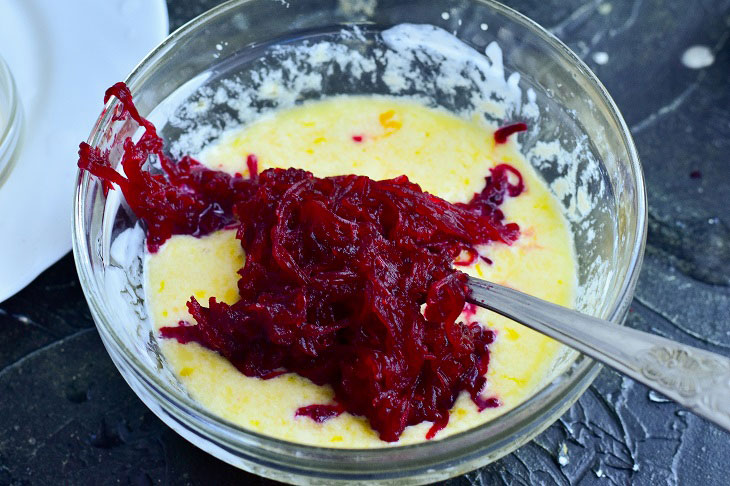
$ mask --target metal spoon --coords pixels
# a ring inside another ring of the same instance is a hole
[[[651,334],[622,326],[553,304],[512,289],[475,278],[469,277],[470,296],[467,301],[502,315],[551,337],[603,363],[670,398],[697,414],[730,431],[730,359],[718,354],[702,350]]]

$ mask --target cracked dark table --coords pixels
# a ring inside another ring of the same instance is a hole
[[[551,30],[581,56],[605,84],[631,127],[644,167],[649,197],[649,229],[646,257],[627,325],[730,356],[730,86],[730,0],[616,0],[596,1],[528,0],[509,4]],[[67,255],[14,297],[0,304],[0,485],[41,484],[269,484],[265,480],[238,470],[195,448],[158,420],[131,391],[111,362],[100,341],[81,291],[71,255]],[[532,442],[495,463],[447,483],[452,485],[493,484],[674,484],[703,486],[729,484],[730,435],[629,379],[604,369],[591,387],[567,413]],[[219,2],[211,0],[168,0],[171,30]]]

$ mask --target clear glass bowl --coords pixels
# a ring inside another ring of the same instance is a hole
[[[231,100],[225,89],[233,78],[240,86],[258,82],[253,70],[287,67],[288,57],[279,47],[309,44],[334,37],[349,49],[348,58],[373,55],[373,38],[384,29],[402,22],[441,26],[481,53],[495,39],[504,55],[504,76],[518,72],[522,98],[500,118],[533,120],[531,131],[521,136],[523,151],[548,183],[564,182],[553,186],[570,216],[579,267],[580,294],[576,306],[581,310],[621,324],[628,310],[643,255],[646,229],[646,198],[640,163],[627,126],[603,86],[572,51],[535,23],[501,4],[482,0],[446,0],[436,3],[413,0],[311,1],[240,0],[227,2],[186,24],[155,49],[127,79],[141,114],[150,116],[171,143],[183,138],[190,123],[209,126],[232,121],[252,106],[263,111],[273,106],[265,99],[237,99],[239,112],[216,99]],[[312,447],[279,440],[250,431],[220,419],[192,400],[167,368],[148,323],[141,280],[141,232],[126,231],[137,223],[113,190],[106,198],[98,181],[81,172],[78,177],[75,197],[73,243],[78,272],[94,319],[107,350],[127,382],[154,413],[190,442],[228,463],[263,476],[294,483],[382,483],[419,484],[453,477],[495,460],[527,442],[551,424],[583,393],[601,368],[595,361],[567,352],[552,381],[530,399],[491,422],[445,439],[394,448],[361,450]],[[296,101],[343,93],[387,93],[379,75],[353,78],[352,66],[340,69],[319,65],[326,82],[297,94]],[[138,129],[129,121],[112,121],[118,103],[111,100],[96,123],[88,143],[111,150],[113,161],[120,157],[119,142]],[[445,107],[457,110],[465,103],[462,91],[414,87],[407,93],[424,96]],[[414,75],[430,78],[441,64],[414,66]],[[182,120],[191,107],[204,108],[196,120]]]
[[[4,60],[0,56],[0,188],[2,186],[16,162],[23,128],[23,111],[14,80],[10,71]]]

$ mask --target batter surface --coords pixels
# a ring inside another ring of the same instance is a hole
[[[338,97],[271,114],[222,138],[199,157],[210,168],[247,175],[246,158],[254,153],[262,170],[273,167],[294,167],[308,170],[320,177],[355,173],[379,180],[405,174],[426,191],[452,202],[466,202],[483,188],[490,168],[505,161],[521,172],[527,189],[518,198],[509,198],[502,206],[507,221],[519,223],[522,235],[512,247],[494,242],[480,251],[494,263],[481,261],[460,270],[565,306],[572,306],[576,284],[576,266],[570,233],[558,202],[517,150],[515,143],[494,144],[493,127],[402,99],[382,97]],[[295,410],[306,405],[332,402],[333,391],[292,373],[267,380],[247,377],[219,355],[195,343],[181,344],[171,338],[158,340],[169,364],[194,399],[225,419],[249,429],[285,440],[320,446],[358,448],[408,444],[423,441],[431,422],[408,427],[395,444],[382,441],[364,419],[346,413],[320,424],[307,417],[295,417]],[[212,296],[231,304],[238,299],[237,272],[246,261],[234,230],[222,230],[204,237],[174,236],[155,253],[147,257],[145,269],[146,301],[156,330],[183,321],[194,323],[185,306],[191,295],[203,303]],[[436,435],[436,440],[488,421],[524,401],[543,384],[563,347],[555,341],[481,308],[470,319],[497,331],[496,341],[490,346],[491,357],[484,396],[499,398],[501,406],[480,412],[465,392],[454,405],[448,426]]]

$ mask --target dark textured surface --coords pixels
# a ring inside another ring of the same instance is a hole
[[[649,196],[650,228],[646,258],[628,324],[730,356],[730,73],[730,2],[726,0],[626,1],[532,0],[508,3],[547,27],[571,46],[595,70],[617,102],[633,132],[645,170]],[[193,447],[160,422],[134,395],[111,363],[92,324],[70,256],[66,256],[22,292],[0,305],[0,484],[263,484],[268,482],[230,467]],[[489,484],[639,484],[721,485],[729,482],[730,436],[628,379],[605,369],[588,391],[570,411],[534,441],[492,465],[449,482],[454,485]],[[219,2],[212,0],[168,0],[172,29]],[[701,70],[688,69],[681,62],[682,53],[692,45],[707,45],[714,53],[715,63]],[[596,52],[608,53],[608,63],[598,64],[593,60]]]

